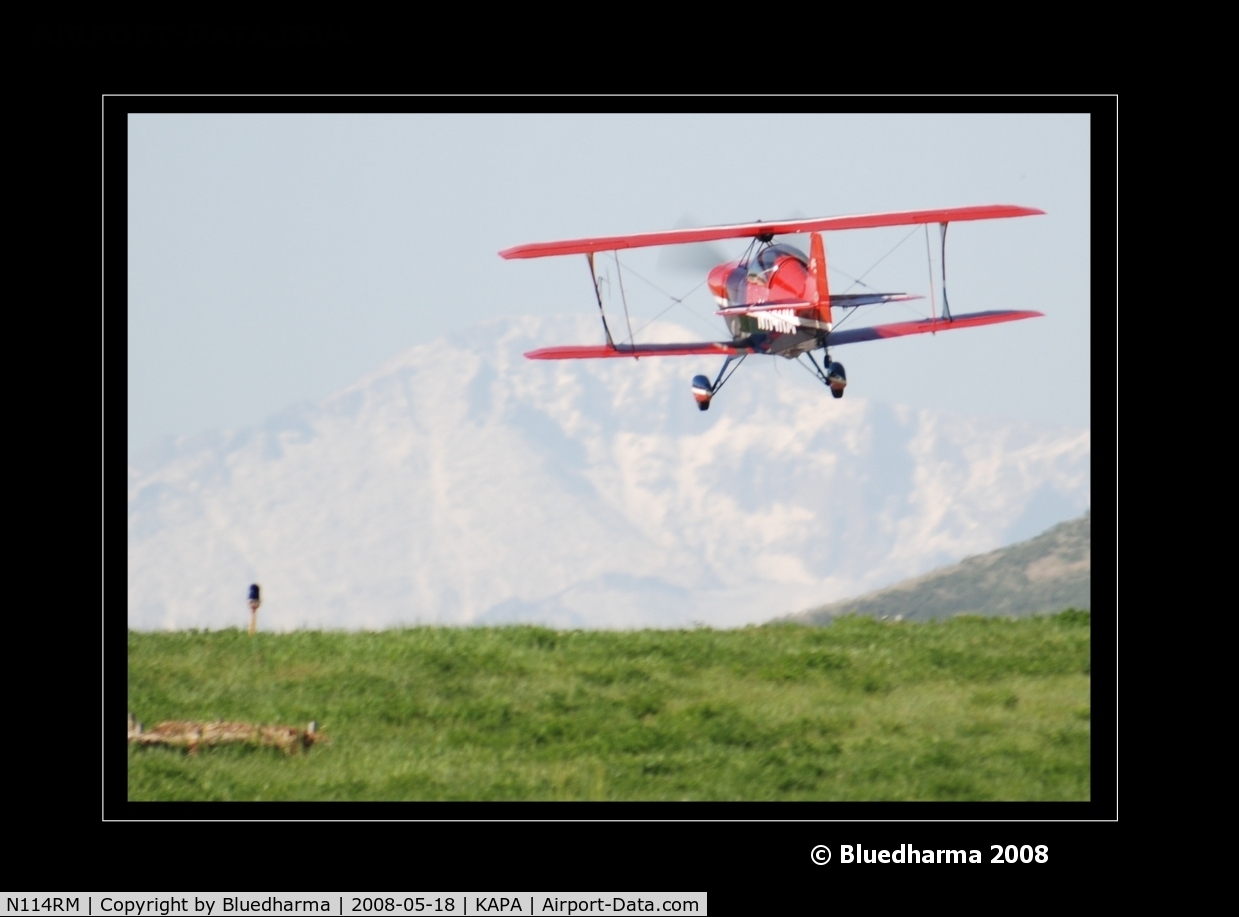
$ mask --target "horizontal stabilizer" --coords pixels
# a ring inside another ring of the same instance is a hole
[[[899,302],[923,299],[922,295],[898,293],[864,293],[860,294],[831,294],[830,299],[831,306],[837,308],[851,308],[859,306],[892,302]]]
[[[1041,312],[1006,310],[955,315],[952,320],[940,319],[927,319],[834,331],[828,335],[826,343],[830,346],[910,335],[945,331],[1013,321],[1043,316]]]
[[[724,316],[745,315],[778,310],[809,311],[819,308],[819,304],[805,301],[766,301],[758,303],[733,306],[715,311],[716,315]],[[831,307],[850,308],[864,305],[908,301],[925,298],[919,295],[896,293],[868,293],[864,294],[851,294],[829,295]]]
[[[1043,214],[1040,209],[1000,204],[924,210],[841,216],[770,222],[759,222],[711,227],[677,229],[635,234],[527,244],[513,247],[498,253],[505,259],[542,257],[616,250],[643,247],[713,241],[731,238],[754,238],[768,235],[797,234],[824,231],[913,225],[1014,217]]]
[[[724,316],[743,315],[779,310],[797,310],[802,311],[816,309],[817,305],[813,302],[799,301],[768,301],[752,304],[732,306],[716,311],[716,315]]]
[[[585,359],[630,357],[696,355],[731,355],[748,348],[738,347],[732,342],[723,343],[707,342],[686,343],[627,344],[619,343],[613,345],[572,345],[542,348],[525,353],[526,358],[540,360]]]

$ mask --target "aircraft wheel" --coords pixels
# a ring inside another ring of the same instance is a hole
[[[701,411],[708,410],[711,397],[713,393],[713,388],[708,378],[702,375],[696,375],[692,381],[692,388],[693,394]]]
[[[842,397],[847,384],[845,371],[843,365],[837,362],[832,362],[827,370],[827,376],[833,397],[837,399]]]

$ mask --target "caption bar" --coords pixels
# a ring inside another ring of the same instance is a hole
[[[4,893],[2,915],[34,914],[96,917],[169,917],[173,915],[216,917],[223,915],[375,915],[398,914],[456,917],[480,915],[555,915],[565,917],[576,915],[669,914],[707,917],[707,893],[625,892],[447,892],[287,893],[117,893]]]

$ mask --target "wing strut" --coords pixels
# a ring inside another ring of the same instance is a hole
[[[614,349],[614,343],[608,326],[606,320],[594,266],[594,258],[592,252],[587,252],[587,259],[589,263],[592,280],[608,345],[610,348]]]
[[[942,273],[942,282],[944,305],[943,311],[944,317],[948,322],[953,321],[949,308],[946,285],[945,254],[946,250],[945,246],[948,223],[944,222],[940,223]]]
[[[621,291],[621,295],[625,313],[626,323],[629,331],[630,339],[630,345],[635,345],[628,311],[626,301],[626,294],[624,290],[622,279],[622,273],[618,256],[618,250],[614,254],[617,267],[617,275]],[[634,354],[634,359],[639,359],[635,353]]]

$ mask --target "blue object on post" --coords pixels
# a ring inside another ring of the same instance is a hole
[[[259,587],[258,584],[250,584],[248,598],[252,601],[260,601]]]

